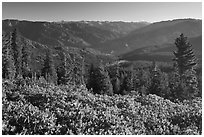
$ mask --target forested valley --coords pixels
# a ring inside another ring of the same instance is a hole
[[[41,58],[41,62],[37,61],[38,67],[33,68],[34,59],[32,54],[24,42],[27,40],[19,35],[16,28],[10,33],[3,35],[2,48],[2,134],[15,134],[66,135],[79,134],[100,135],[131,135],[135,134],[154,135],[175,135],[202,134],[202,85],[201,64],[199,64],[193,51],[193,45],[190,44],[185,34],[179,34],[173,43],[177,50],[173,52],[174,58],[169,65],[163,64],[155,60],[144,66],[119,58],[96,56],[90,56],[88,59],[86,49],[82,49],[71,53],[58,47],[54,49],[44,48]],[[93,61],[94,57],[97,60]],[[56,64],[56,57],[58,60]]]

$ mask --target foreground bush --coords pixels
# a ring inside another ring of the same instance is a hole
[[[135,94],[122,96],[120,95],[113,95],[113,96],[93,94],[88,91],[84,86],[54,86],[50,85],[42,86],[37,85],[29,86],[25,85],[24,87],[17,88],[11,83],[4,81],[2,87],[3,91],[2,96],[2,134],[66,134],[68,135],[73,134],[106,135],[104,134],[115,135],[124,134],[122,135],[149,134],[202,134],[202,102],[201,98],[197,98],[191,101],[185,101],[181,103],[174,103],[155,95],[140,96]]]

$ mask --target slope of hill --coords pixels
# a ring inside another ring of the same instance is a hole
[[[83,21],[75,22],[34,22],[28,21],[8,20],[3,20],[2,25],[3,31],[7,32],[12,30],[13,28],[17,28],[21,35],[33,41],[39,42],[39,43],[51,46],[59,46],[86,47],[94,47],[94,46],[112,39],[118,38],[131,31],[142,27],[147,25],[149,23],[143,22],[139,23],[117,22],[96,22],[92,21],[88,22]]]
[[[129,52],[135,49],[138,49],[144,47],[158,45],[156,46],[160,46],[164,44],[169,44],[173,43],[176,37],[178,37],[182,32],[186,36],[190,38],[200,36],[202,33],[202,22],[201,20],[189,19],[178,19],[180,20],[165,21],[154,23],[142,28],[136,30],[121,38],[111,40],[99,45],[98,48],[99,49],[108,53],[120,54]]]
[[[39,74],[41,69],[42,69],[44,61],[46,54],[45,54],[48,48],[52,53],[52,54],[54,61],[55,66],[57,69],[57,67],[61,62],[61,54],[64,53],[72,58],[75,57],[75,61],[81,63],[82,59],[84,59],[86,69],[87,68],[88,68],[90,64],[98,65],[100,62],[101,59],[105,65],[105,63],[113,62],[116,58],[110,55],[105,54],[91,48],[81,49],[82,48],[70,47],[64,47],[60,46],[50,47],[49,45],[45,45],[38,42],[33,41],[24,37],[20,35],[18,35],[17,40],[17,44],[21,46],[26,46],[28,49],[31,60],[30,65],[29,63],[31,70],[32,68],[32,72],[37,72],[35,73]],[[3,32],[3,41],[10,38],[7,37],[9,36],[7,33]],[[2,47],[6,46],[3,43]]]
[[[135,60],[139,60],[154,61],[152,60],[160,61],[164,61],[164,62],[168,61],[172,61],[173,55],[173,51],[175,51],[177,50],[175,45],[173,44],[175,43],[172,43],[168,44],[163,44],[159,46],[155,45],[153,46],[148,46],[137,49],[122,55],[121,54],[121,58],[128,60],[135,61]],[[189,37],[189,41],[192,45],[193,50],[194,48],[194,52],[198,59],[199,59],[199,63],[202,59],[202,35],[199,35],[201,36],[190,38]]]

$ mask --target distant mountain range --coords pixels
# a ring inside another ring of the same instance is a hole
[[[117,55],[129,52],[133,50],[138,49],[144,47],[159,46],[169,44],[173,44],[175,39],[182,33],[189,38],[201,36],[202,34],[202,22],[201,20],[189,19],[177,19],[179,20],[165,21],[159,22],[148,25],[139,29],[133,31],[126,35],[126,36],[122,37],[112,40],[106,42],[99,45],[97,49],[102,50],[108,53],[113,53]]]
[[[118,38],[127,34],[131,31],[145,26],[149,24],[145,22],[135,22],[137,23],[129,22],[108,22],[90,21],[68,22],[33,22],[29,21],[7,20],[3,20],[2,26],[3,30],[3,31],[7,32],[13,29],[13,28],[17,28],[21,35],[33,41],[39,42],[39,43],[51,46],[52,47],[58,46],[81,47],[93,47],[98,44],[106,42],[106,41]]]
[[[39,47],[49,48],[55,51],[57,48],[62,50],[67,49],[76,49],[72,51],[75,51],[81,54],[81,50],[90,54],[89,59],[93,59],[96,56],[101,56],[111,58],[115,55],[119,56],[124,59],[131,60],[155,60],[170,61],[172,57],[172,51],[175,50],[174,40],[182,33],[189,38],[189,40],[192,44],[195,51],[196,55],[200,58],[202,54],[202,20],[190,19],[181,19],[158,22],[154,23],[142,22],[127,22],[89,21],[80,21],[72,22],[74,21],[66,22],[65,21],[59,22],[33,22],[29,21],[9,20],[2,20],[2,25],[3,33],[7,34],[13,30],[13,28],[17,28],[20,36],[28,41],[28,46],[36,45],[34,43],[42,46],[37,46],[36,49],[41,48]]]

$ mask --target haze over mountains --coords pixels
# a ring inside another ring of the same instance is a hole
[[[63,46],[84,47],[95,47],[93,46],[100,44],[98,43],[103,43],[109,40],[115,39],[120,37],[123,36],[131,31],[145,26],[149,24],[145,22],[132,23],[134,22],[127,23],[125,22],[98,22],[90,21],[68,22],[32,22],[28,21],[8,20],[4,20],[3,23],[3,29],[4,31],[8,31],[12,29],[13,28],[17,28],[22,36],[23,36],[34,41],[38,42],[52,46]]]
[[[100,45],[100,49],[106,47],[106,52],[111,52],[111,51],[117,54],[125,53],[126,52],[134,50],[132,49],[137,49],[143,47],[150,46],[154,46],[154,45],[158,46],[169,43],[169,44],[174,43],[175,38],[179,36],[182,32],[183,34],[190,38],[200,36],[202,33],[202,24],[201,20],[187,19],[180,19],[182,20],[165,21],[151,24],[134,31],[131,32],[124,37],[112,40],[107,42],[102,45]]]
[[[178,20],[165,21],[153,23],[141,22],[111,22],[89,21],[67,22],[33,22],[29,21],[7,20],[3,20],[2,24],[3,32],[4,33],[10,32],[13,28],[17,28],[21,36],[29,40],[40,44],[45,45],[49,48],[54,49],[57,47],[68,48],[66,47],[71,47],[83,49],[95,54],[101,54],[106,53],[114,55],[119,55],[123,58],[129,60],[151,60],[152,58],[159,59],[163,58],[163,61],[169,61],[172,55],[172,50],[175,50],[174,40],[182,33],[189,38],[190,41],[193,45],[195,52],[198,57],[201,57],[202,41],[202,21],[194,19],[176,19]]]

